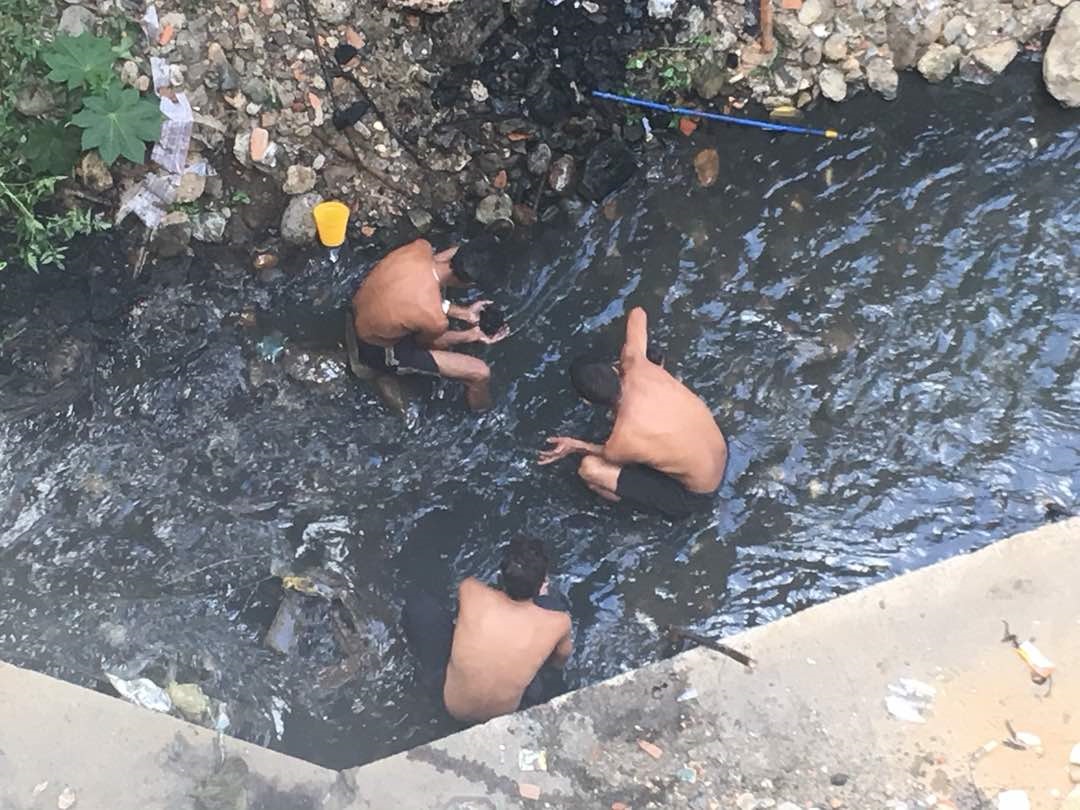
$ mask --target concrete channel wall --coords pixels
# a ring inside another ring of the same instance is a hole
[[[1080,807],[1070,803],[1069,751],[1080,735],[1080,669],[1080,518],[1025,533],[725,640],[757,661],[752,671],[715,651],[695,650],[565,696],[546,706],[503,718],[408,752],[339,774],[228,738],[219,747],[213,733],[41,675],[0,665],[0,810],[59,806],[65,788],[79,810],[302,808],[405,810],[503,810],[507,808],[691,808],[698,810],[777,808],[990,808],[1001,790],[1024,790],[1032,809]],[[1032,636],[1057,667],[1050,691],[1031,682],[1025,661],[1002,638],[1004,618],[1022,640]],[[1006,723],[1040,738],[1038,748],[1019,750],[995,744],[1007,735]],[[886,709],[889,694],[895,709],[908,717],[899,720]],[[533,769],[538,752],[544,752],[546,770]],[[236,757],[222,770],[222,755]]]

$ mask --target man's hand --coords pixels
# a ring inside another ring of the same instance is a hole
[[[465,319],[470,324],[475,325],[479,323],[480,313],[494,302],[487,300],[480,300],[472,304],[466,308],[467,316]]]
[[[547,465],[576,453],[586,452],[586,443],[571,437],[548,437],[547,444],[552,445],[549,449],[540,451],[538,464]]]
[[[504,324],[495,334],[490,336],[483,332],[478,325],[475,329],[477,334],[476,341],[485,345],[491,345],[499,342],[510,336],[510,329],[508,324]]]

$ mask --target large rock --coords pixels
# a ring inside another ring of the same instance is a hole
[[[971,55],[976,62],[991,73],[996,75],[1004,71],[1016,56],[1019,51],[1019,44],[1014,40],[1008,39],[972,50]]]
[[[56,100],[51,89],[45,81],[34,78],[30,78],[27,83],[21,86],[15,95],[15,107],[22,114],[29,117],[36,117],[50,112],[56,105]]]
[[[920,73],[930,82],[941,82],[955,70],[961,56],[961,49],[954,44],[947,47],[934,43],[928,49],[919,60],[917,66]]]
[[[312,211],[322,200],[318,194],[310,193],[292,197],[289,202],[282,216],[280,230],[282,238],[291,244],[298,245],[308,245],[317,237],[317,231]]]
[[[838,33],[832,33],[825,41],[823,47],[823,54],[826,59],[832,61],[841,61],[847,57],[848,52],[847,41],[845,35]]]
[[[899,77],[892,64],[891,60],[879,57],[875,57],[869,61],[866,67],[866,78],[868,86],[887,100],[892,100],[896,98],[898,89]]]
[[[637,165],[632,154],[622,141],[615,139],[610,139],[597,145],[592,151],[586,161],[582,175],[580,185],[585,195],[595,201],[599,201],[628,182],[637,170]]]
[[[93,33],[97,19],[93,12],[81,5],[69,5],[64,10],[59,21],[58,32],[64,34],[75,37],[87,32]]]
[[[288,167],[283,187],[284,194],[295,195],[310,192],[315,186],[317,177],[313,168],[303,165],[295,164]]]
[[[1043,65],[1043,77],[1048,90],[1057,100],[1067,107],[1080,107],[1080,0],[1075,0],[1061,14],[1052,38],[1044,56]]]
[[[810,28],[800,22],[794,14],[783,14],[778,16],[774,24],[775,34],[782,44],[794,48],[802,47],[811,33]]]
[[[827,8],[823,0],[805,0],[798,12],[798,19],[800,23],[807,26],[811,26],[825,18],[826,22],[831,16],[831,8]]]
[[[831,67],[827,67],[821,73],[818,78],[820,88],[823,95],[830,100],[836,102],[843,101],[846,97],[847,86],[844,74],[840,71]]]
[[[477,55],[484,44],[506,19],[502,0],[470,0],[453,7],[431,24],[430,29],[434,47],[447,64],[462,64],[472,61]]]

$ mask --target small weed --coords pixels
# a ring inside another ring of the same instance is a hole
[[[696,53],[710,45],[712,41],[708,35],[699,35],[683,46],[665,47],[636,51],[629,56],[626,65],[627,70],[653,73],[658,79],[661,89],[665,91],[684,92],[691,86],[693,70],[696,64]]]

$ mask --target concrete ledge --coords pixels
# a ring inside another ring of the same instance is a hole
[[[56,807],[62,789],[74,789],[78,810],[149,810],[153,808],[383,810],[503,810],[507,808],[690,808],[694,810],[935,807],[974,808],[1003,788],[1027,789],[1034,810],[1058,809],[1071,786],[1066,765],[1069,749],[1080,737],[1080,679],[1071,679],[1080,663],[1080,518],[1012,537],[993,546],[872,587],[726,640],[759,662],[753,673],[721,655],[698,649],[563,697],[552,704],[495,721],[406,753],[340,774],[229,738],[82,688],[0,663],[0,810]],[[888,686],[902,677],[916,678],[938,689],[931,713],[922,725],[895,720],[884,709]],[[1023,637],[1032,635],[1059,666],[1053,693],[1034,687],[1023,662],[1001,638],[1003,618]],[[225,754],[244,759],[243,793],[197,804],[194,797]],[[976,762],[970,755],[988,740],[1001,740],[1006,720],[1043,737],[1042,754],[999,748]],[[547,772],[523,772],[518,765],[520,749],[544,749],[548,758]],[[521,799],[521,784],[540,789],[539,799]],[[655,758],[639,745],[640,739],[659,747]]]
[[[1080,717],[1068,728],[1068,714],[1080,708],[1080,685],[1067,679],[1068,664],[1080,665],[1080,519],[1011,537],[974,554],[959,557],[832,601],[726,640],[758,660],[753,673],[715,652],[696,650],[571,694],[547,706],[500,719],[415,750],[353,770],[349,775],[358,790],[357,807],[382,809],[404,802],[404,807],[470,810],[528,807],[613,808],[747,808],[776,806],[878,808],[924,806],[935,795],[961,808],[978,807],[979,797],[1010,787],[1029,789],[1035,808],[1061,806],[1049,791],[1068,792],[1067,751],[1080,737]],[[1024,638],[1030,633],[1061,668],[1052,698],[1032,686],[1022,660],[1001,640],[1003,618]],[[939,689],[927,724],[902,723],[888,715],[884,702],[890,684],[902,677],[917,678]],[[1033,752],[996,751],[973,769],[968,756],[985,741],[1003,737],[1005,719],[1044,737],[1046,767],[1040,775]],[[547,750],[548,773],[523,773],[517,765],[520,748]],[[521,782],[541,788],[539,802],[519,798]],[[654,743],[663,751],[656,760],[639,748],[639,738]],[[699,697],[680,702],[677,698],[690,688]]]

